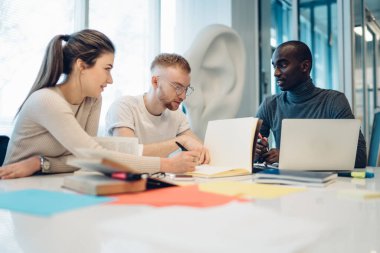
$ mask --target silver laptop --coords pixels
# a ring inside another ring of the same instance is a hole
[[[360,127],[360,121],[356,119],[284,119],[282,122],[281,141],[279,164],[279,169],[290,170],[302,170],[325,171],[354,170],[354,168]]]

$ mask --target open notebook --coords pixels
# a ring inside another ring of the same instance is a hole
[[[240,118],[209,121],[206,132],[204,145],[209,149],[211,159],[210,164],[197,166],[195,171],[187,173],[198,177],[223,177],[245,175],[251,174],[254,156],[254,152],[261,123],[261,119],[250,117],[245,118]]]

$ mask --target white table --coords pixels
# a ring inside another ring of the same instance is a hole
[[[318,240],[296,252],[380,252],[380,199],[368,200],[349,198],[342,198],[336,192],[343,189],[366,189],[380,191],[380,168],[375,168],[375,178],[366,180],[346,178],[341,178],[335,183],[324,189],[310,188],[306,191],[271,200],[254,200],[251,205],[272,210],[276,213],[289,217],[304,218],[311,221],[330,225],[329,229],[319,236]],[[47,218],[32,216],[0,209],[0,253],[13,252],[17,253],[24,252],[40,253],[48,252],[129,252],[128,249],[115,247],[119,244],[113,238],[105,236],[98,225],[105,223],[110,220],[118,221],[127,228],[129,224],[122,224],[124,218],[147,212],[157,212],[158,208],[143,206],[133,206],[127,205],[121,206],[101,205],[76,210],[52,216]],[[29,188],[52,190],[69,191],[61,188],[63,175],[50,175],[11,180],[0,180],[0,192],[4,192]],[[155,245],[156,252],[163,252],[164,246]],[[193,232],[197,233],[198,229],[202,229],[202,225],[195,227]],[[236,253],[244,250],[236,245]],[[149,223],[140,225],[149,230]],[[233,232],[239,237],[239,231]],[[140,247],[141,252],[148,251]],[[252,243],[255,243],[255,238],[252,238]],[[162,226],[162,233],[166,232]]]

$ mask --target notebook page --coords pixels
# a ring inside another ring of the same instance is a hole
[[[224,168],[243,168],[251,171],[252,163],[252,154],[253,142],[258,118],[248,117],[246,118],[238,118],[234,119],[210,121],[207,128],[204,145],[208,148],[211,156],[211,160],[210,165],[214,167],[218,170]]]

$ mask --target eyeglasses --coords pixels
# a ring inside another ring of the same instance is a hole
[[[186,97],[192,94],[194,90],[194,88],[189,85],[187,88],[186,86],[186,88],[181,85],[174,82],[172,82],[164,78],[175,90],[177,95],[179,96],[185,92]],[[160,76],[156,76],[160,78],[162,77]]]

